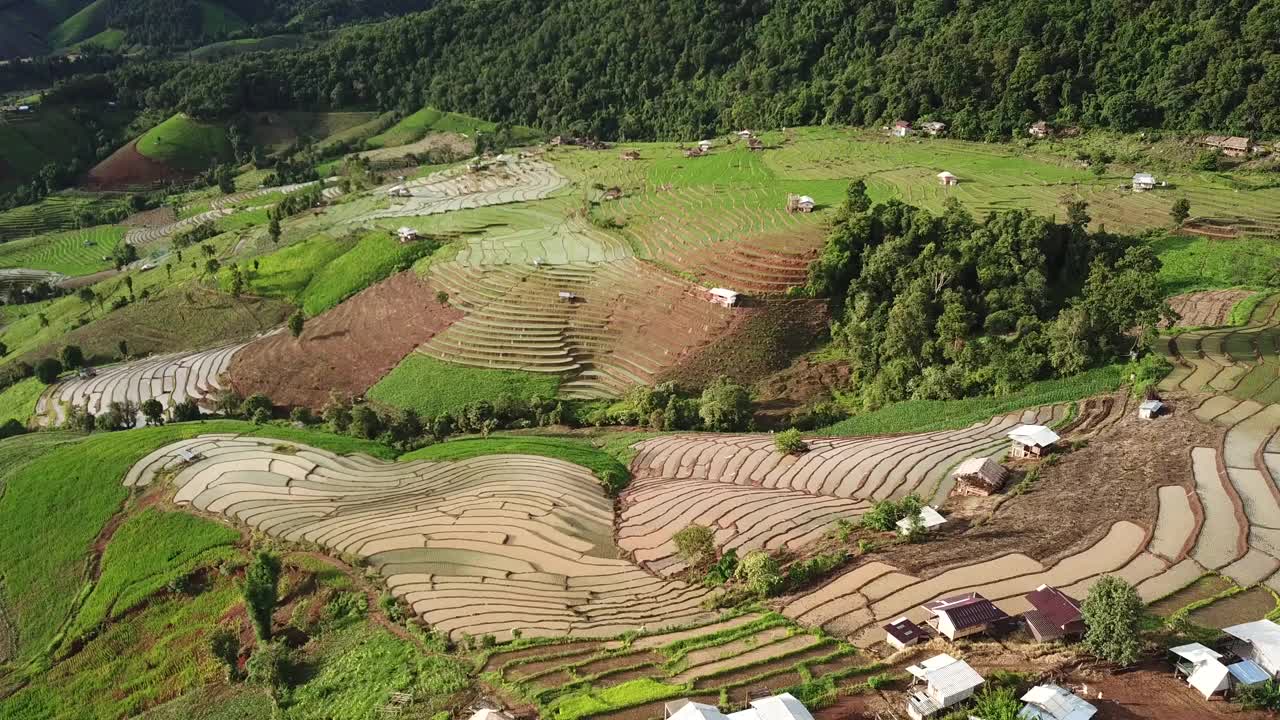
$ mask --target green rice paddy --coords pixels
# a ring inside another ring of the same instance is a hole
[[[369,138],[366,143],[369,148],[393,147],[413,143],[429,133],[456,133],[472,135],[478,132],[490,132],[496,128],[496,124],[491,122],[456,113],[442,111],[428,107],[409,115],[385,131]],[[517,138],[530,139],[537,136],[537,132],[527,128],[515,127],[513,131]]]
[[[36,403],[46,386],[35,378],[28,378],[0,391],[0,426],[12,419],[25,424],[30,420],[35,411]]]
[[[0,268],[22,268],[53,271],[70,276],[89,274],[112,267],[111,255],[126,233],[126,228],[115,226],[100,226],[91,229],[49,234],[0,244]]]

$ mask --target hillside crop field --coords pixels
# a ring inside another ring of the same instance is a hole
[[[84,275],[113,267],[111,256],[117,245],[124,238],[125,228],[117,226],[100,226],[91,229],[38,236],[21,240],[15,240],[0,244],[0,267],[26,268],[48,270],[70,276]]]
[[[11,386],[0,392],[0,425],[11,419],[16,420],[24,425],[29,422],[35,410],[37,398],[44,392],[45,386],[37,378],[28,378]]]
[[[410,144],[430,133],[451,133],[473,135],[478,132],[492,132],[497,127],[495,123],[452,112],[448,112],[426,107],[405,117],[387,130],[368,138],[366,145],[371,148],[387,148]],[[518,141],[528,140],[538,135],[533,129],[516,127],[513,131]]]
[[[369,399],[402,409],[412,409],[426,417],[433,417],[442,413],[458,414],[466,405],[478,398],[494,399],[504,397],[525,401],[535,397],[545,399],[556,397],[559,387],[559,378],[553,375],[506,370],[474,368],[441,361],[419,353],[413,353],[408,356],[380,381],[369,390]]]

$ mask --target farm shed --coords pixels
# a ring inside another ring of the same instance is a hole
[[[1052,129],[1046,121],[1037,121],[1030,126],[1027,133],[1034,138],[1039,139],[1043,139],[1049,137],[1052,133]]]
[[[996,625],[1009,619],[1008,615],[979,593],[970,592],[959,595],[931,601],[921,607],[933,615],[927,623],[950,641],[988,631]]]
[[[788,195],[786,210],[790,213],[798,212],[809,213],[813,211],[816,205],[815,201],[811,196],[803,195],[798,196],[794,195]]]
[[[924,689],[911,692],[908,696],[906,706],[908,715],[915,720],[923,720],[970,698],[985,681],[970,665],[947,654],[942,654],[928,659],[918,665],[909,666],[907,670],[914,678],[913,684],[920,682],[926,683]]]
[[[629,150],[621,153],[621,158],[626,161],[632,161],[640,159],[641,156],[638,150]]]
[[[416,230],[408,227],[402,227],[397,230],[398,239],[402,243],[406,243],[418,240],[418,234]]]
[[[1280,626],[1269,620],[1264,619],[1223,628],[1223,632],[1235,639],[1230,649],[1242,659],[1253,661],[1272,677],[1276,677],[1280,672]]]
[[[923,641],[928,637],[928,633],[924,628],[905,617],[900,617],[881,627],[886,632],[886,643],[895,649],[900,650]]]
[[[955,483],[951,494],[966,496],[989,496],[1002,489],[1008,477],[1008,471],[1001,465],[989,457],[974,457],[966,460],[959,465],[953,473]]]
[[[957,185],[959,181],[958,177],[947,171],[942,171],[936,176],[940,181],[943,186],[948,187]]]
[[[1063,638],[1079,636],[1084,633],[1085,627],[1080,606],[1075,600],[1057,588],[1041,585],[1034,591],[1023,597],[1033,608],[1022,615],[1028,629],[1038,642],[1049,642]]]
[[[891,133],[893,136],[903,138],[911,135],[913,131],[910,122],[899,120],[894,123]]]
[[[1199,144],[1202,146],[1220,150],[1225,155],[1232,157],[1242,157],[1248,154],[1253,148],[1251,141],[1247,137],[1207,135],[1200,139]]]
[[[928,134],[935,137],[944,134],[947,127],[945,123],[937,121],[924,122],[921,128]]]
[[[1174,661],[1175,675],[1185,676],[1189,686],[1195,688],[1207,699],[1220,692],[1225,692],[1229,687],[1230,672],[1220,660],[1223,656],[1219,653],[1199,643],[1191,643],[1172,648],[1168,651],[1178,659]]]
[[[919,517],[920,526],[923,530],[928,531],[945,524],[946,520],[933,506],[925,506],[920,510]],[[899,520],[896,524],[899,533],[905,535],[911,532],[914,517],[907,517]]]
[[[1143,192],[1151,190],[1156,187],[1156,180],[1153,174],[1140,172],[1134,175],[1132,181],[1132,190],[1135,192]]]
[[[620,199],[623,195],[623,190],[619,187],[611,187],[604,192],[602,199],[606,201],[610,201]]]
[[[701,140],[698,144],[699,149],[700,149],[704,152],[708,152],[713,146],[713,142],[709,140]]]
[[[725,715],[715,706],[683,699],[666,702],[664,706],[664,715],[667,720],[813,720],[812,715],[799,700],[789,693],[784,693],[778,695],[761,698],[751,701],[747,709]]]
[[[571,303],[577,299],[577,295],[573,292],[567,291],[558,291],[558,302],[567,302]]]
[[[708,292],[709,299],[712,303],[726,307],[732,307],[736,305],[741,294],[725,288],[716,288],[711,288]]]
[[[701,147],[696,147],[684,151],[684,157],[691,158],[700,157],[708,153]]]
[[[1162,413],[1165,406],[1163,402],[1159,400],[1154,399],[1145,401],[1139,406],[1138,417],[1142,419],[1153,419],[1159,417]]]
[[[510,715],[504,712],[490,708],[481,708],[471,715],[469,720],[512,720]]]
[[[1032,687],[1021,699],[1025,704],[1018,717],[1023,720],[1090,720],[1097,712],[1096,707],[1062,687],[1054,684],[1046,684]]]
[[[763,151],[765,147],[763,141],[755,137],[748,138],[748,149],[751,151]]]
[[[1009,432],[1008,436],[1012,442],[1010,454],[1016,458],[1038,458],[1042,457],[1060,440],[1060,436],[1048,427],[1040,425],[1019,425]]]

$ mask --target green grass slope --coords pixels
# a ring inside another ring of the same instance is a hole
[[[11,419],[17,420],[25,425],[34,413],[37,400],[45,389],[45,385],[35,378],[28,378],[11,386],[0,392],[0,425]]]
[[[247,53],[273,50],[297,48],[307,44],[307,37],[300,35],[276,35],[262,38],[245,38],[214,43],[192,50],[187,57],[192,60],[207,61],[219,60]]]
[[[137,150],[145,156],[183,170],[202,171],[216,163],[230,158],[231,148],[224,129],[218,125],[197,121],[183,114],[177,114],[143,134],[137,141]]]
[[[431,133],[456,133],[472,135],[478,132],[492,132],[496,127],[495,123],[456,113],[442,111],[427,107],[408,116],[385,131],[368,139],[367,145],[372,148],[393,147],[412,143]],[[511,129],[516,138],[531,139],[536,137],[540,134],[531,128],[515,127]]]
[[[487,438],[465,438],[428,446],[401,456],[401,460],[455,461],[497,454],[520,454],[541,456],[562,460],[587,468],[594,473],[608,492],[617,493],[625,487],[630,478],[629,470],[622,462],[585,441],[571,438],[500,435]]]
[[[74,119],[69,108],[53,105],[41,104],[30,115],[20,120],[0,118],[0,189],[10,188],[26,181],[48,163],[63,164],[76,155],[78,149],[96,141],[86,127]],[[95,116],[108,132],[113,132],[127,122],[127,113],[116,111],[106,112],[95,110]]]
[[[90,4],[93,0],[20,0],[16,2],[5,2],[0,9],[0,59],[5,59],[39,55],[47,52],[51,49],[45,36],[66,19]]]
[[[48,42],[51,48],[60,48],[69,46],[93,36],[107,29],[108,0],[95,0],[60,23],[48,35]]]
[[[224,36],[230,33],[247,27],[247,23],[231,10],[217,3],[208,1],[199,3],[201,18],[201,26],[205,36]]]
[[[554,398],[559,388],[559,377],[550,374],[468,367],[445,362],[417,353],[412,353],[369,390],[368,396],[371,400],[402,409],[413,409],[426,418],[444,413],[457,414],[468,404],[478,400],[492,401],[503,396],[521,400],[537,397],[544,399]]]

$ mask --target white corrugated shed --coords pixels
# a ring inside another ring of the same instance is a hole
[[[729,714],[729,720],[813,720],[813,716],[798,699],[789,693],[783,693],[779,695],[767,697],[752,701],[749,709]]]
[[[1189,685],[1199,691],[1207,699],[1219,692],[1227,690],[1229,686],[1229,672],[1227,666],[1215,659],[1211,659],[1198,664],[1195,670],[1188,678]]]
[[[1060,440],[1060,436],[1050,428],[1042,425],[1019,425],[1008,433],[1009,438],[1024,445],[1032,446],[1047,447]]]
[[[1222,657],[1221,654],[1199,643],[1192,643],[1175,647],[1170,649],[1169,652],[1182,658],[1194,664],[1197,664],[1211,660],[1216,660]]]
[[[955,660],[951,663],[925,673],[925,680],[931,689],[943,697],[958,695],[981,686],[985,681],[969,664],[962,660]]]
[[[717,707],[701,703],[691,702],[687,702],[673,713],[669,714],[669,720],[727,720],[727,716],[722,713]]]
[[[1223,632],[1248,643],[1252,652],[1250,658],[1273,676],[1280,672],[1280,626],[1269,620],[1263,619],[1224,628]]]
[[[1272,678],[1268,672],[1252,660],[1243,660],[1227,667],[1237,685],[1249,686],[1268,681]]]
[[[1062,687],[1051,684],[1035,686],[1020,699],[1026,704],[1019,713],[1019,717],[1028,720],[1089,720],[1097,713],[1096,707]]]
[[[945,524],[946,520],[933,506],[924,506],[920,512],[920,527],[926,531]],[[910,532],[912,524],[914,518],[908,517],[900,520],[895,524],[903,534]]]

